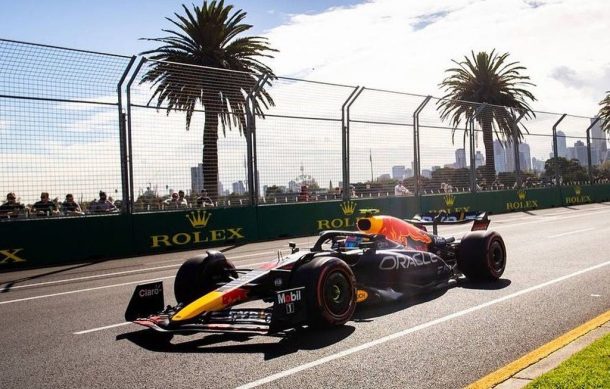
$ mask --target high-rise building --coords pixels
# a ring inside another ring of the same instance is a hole
[[[506,150],[504,144],[498,140],[493,140],[494,156],[494,163],[496,172],[507,172],[506,161]]]
[[[519,146],[519,158],[520,170],[523,171],[527,171],[532,170],[530,151],[530,146],[526,143],[520,143]]]
[[[580,165],[583,166],[587,166],[588,164],[587,147],[582,141],[579,140],[575,142],[574,147],[575,158],[578,160]]]
[[[569,151],[566,144],[566,134],[561,131],[557,131],[557,147],[558,157],[561,157],[569,159]]]
[[[544,172],[545,162],[544,160],[538,160],[536,157],[532,158],[532,169],[536,172]]]
[[[396,180],[401,180],[405,178],[406,176],[406,170],[404,165],[397,165],[392,167],[392,178]]]
[[[603,120],[599,120],[591,129],[591,152],[592,156],[591,160],[593,165],[597,165],[603,163],[607,159],[608,155],[607,138],[605,133],[602,129]]]
[[[234,182],[232,185],[233,193],[235,193],[237,195],[243,195],[245,192],[245,187],[244,182],[240,180],[241,181]]]
[[[481,166],[485,165],[485,158],[481,151],[476,151],[475,158],[475,168]]]
[[[203,183],[203,164],[199,164],[195,167],[190,167],[191,173],[191,193],[197,194],[201,192],[204,188]]]
[[[455,159],[456,157],[455,167],[459,169],[462,168],[466,168],[467,164],[466,161],[466,157],[465,150],[462,148],[455,150]]]
[[[605,154],[608,150],[607,145],[607,138],[605,133],[602,129],[603,120],[599,120],[591,129],[591,145],[594,147],[599,149],[601,153]],[[596,119],[592,119],[593,122]]]

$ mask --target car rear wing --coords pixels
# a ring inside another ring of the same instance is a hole
[[[424,230],[426,225],[433,225],[433,234],[437,236],[437,225],[452,225],[463,224],[472,222],[473,223],[471,231],[486,230],[490,223],[487,212],[472,211],[466,212],[458,212],[448,213],[443,211],[439,213],[427,213],[420,215],[416,215],[411,219],[404,219],[408,222]]]

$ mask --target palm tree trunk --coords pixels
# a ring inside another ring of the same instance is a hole
[[[213,201],[218,201],[218,148],[217,144],[218,138],[218,125],[219,121],[218,112],[208,107],[213,107],[213,104],[205,104],[205,121],[203,135],[203,149],[202,153],[203,173],[203,186]]]
[[[492,124],[491,120],[484,119],[482,122],[483,140],[484,145],[485,149],[485,167],[483,173],[483,177],[485,181],[487,189],[489,189],[495,180],[495,163],[493,143],[493,133]]]

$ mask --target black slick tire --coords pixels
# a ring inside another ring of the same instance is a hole
[[[188,304],[211,291],[216,289],[218,284],[224,282],[229,282],[232,276],[236,277],[234,265],[226,259],[224,255],[217,251],[208,251],[206,254],[200,255],[189,259],[182,264],[176,275],[174,286],[174,292],[177,302],[183,306]]]
[[[469,279],[475,281],[497,281],[502,275],[506,266],[506,249],[502,237],[497,233],[493,231],[474,231],[466,234],[460,243],[457,257],[459,270]]]
[[[340,326],[346,323],[353,315],[356,305],[356,284],[354,275],[350,267],[341,259],[334,257],[317,257],[295,269],[292,276],[291,283],[292,287],[305,287],[305,297],[307,306],[308,326],[315,328],[326,328]]]

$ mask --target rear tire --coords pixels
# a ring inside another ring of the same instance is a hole
[[[352,318],[356,305],[356,296],[355,277],[350,267],[341,259],[333,257],[318,257],[304,264],[293,271],[291,287],[305,287],[304,295],[306,300],[308,323],[310,327],[319,328],[328,328],[342,325]]]
[[[223,254],[217,251],[208,251],[206,254],[200,255],[189,259],[182,264],[176,275],[174,286],[174,292],[176,300],[179,304],[186,305],[215,289],[219,283],[231,281],[231,277],[237,277],[235,270],[235,266],[225,258]]]
[[[458,255],[458,267],[463,274],[469,279],[476,281],[497,281],[502,275],[506,266],[506,249],[502,238],[498,233],[491,231],[474,231],[466,234],[460,243]]]

